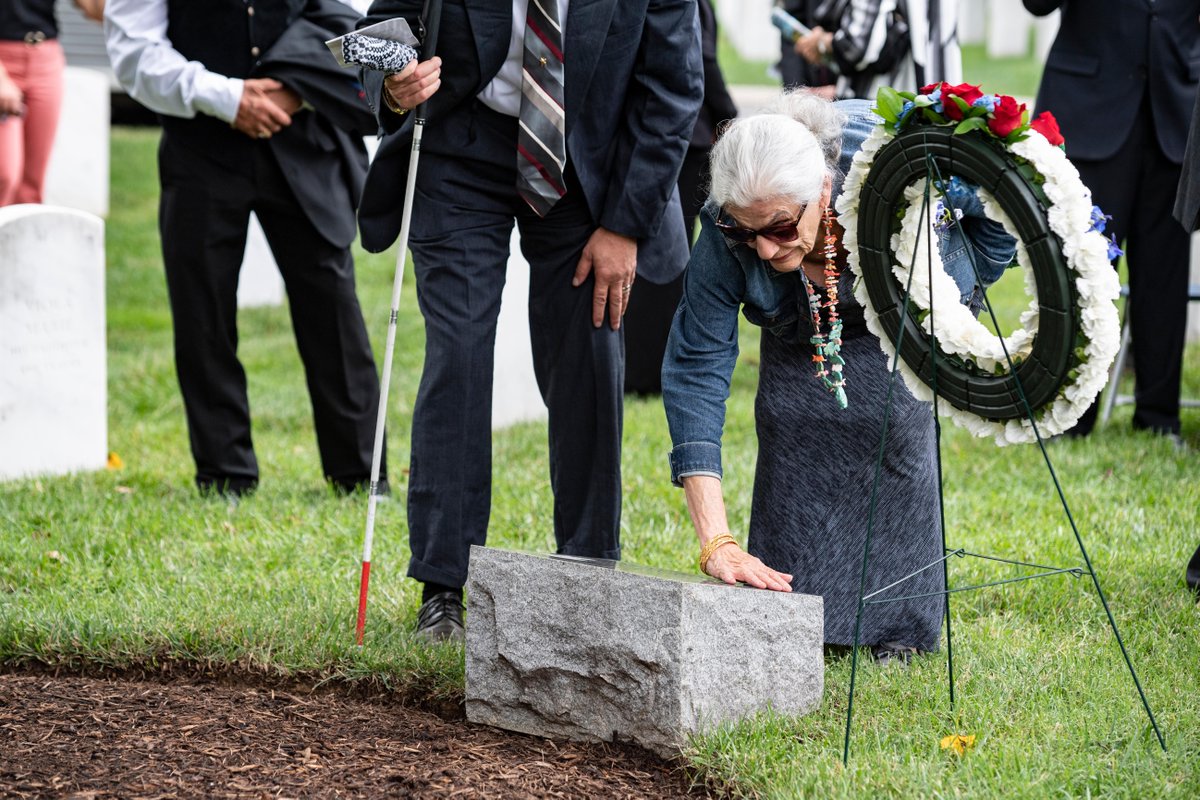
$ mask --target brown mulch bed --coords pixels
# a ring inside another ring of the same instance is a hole
[[[0,674],[0,797],[151,798],[244,798],[384,796],[414,798],[677,798],[697,796],[680,766],[631,746],[555,742],[450,720],[379,697],[362,697],[343,692],[308,692],[178,679],[168,681],[28,674]]]

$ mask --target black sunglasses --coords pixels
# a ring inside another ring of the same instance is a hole
[[[739,226],[728,222],[716,221],[716,226],[725,236],[737,243],[750,244],[759,236],[763,237],[777,244],[786,244],[799,238],[798,226],[807,208],[803,206],[794,220],[775,223],[756,230]]]

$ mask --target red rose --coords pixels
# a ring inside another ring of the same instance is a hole
[[[1012,96],[1000,96],[994,110],[987,120],[988,127],[998,138],[1005,138],[1022,124],[1023,115],[1026,109],[1024,104],[1018,104]]]
[[[963,114],[957,105],[949,96],[955,96],[964,101],[968,107],[977,99],[983,95],[979,86],[966,84],[957,85],[942,84],[942,101],[945,113],[948,118],[955,120],[963,120]]]
[[[1051,145],[1062,145],[1064,141],[1057,122],[1052,113],[1048,111],[1044,111],[1030,123],[1032,128],[1043,135]]]
[[[927,96],[944,84],[936,83],[925,86],[920,89],[919,94]]]

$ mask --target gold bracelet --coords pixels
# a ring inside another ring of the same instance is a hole
[[[727,544],[732,544],[737,545],[737,540],[731,535],[727,533],[716,536],[711,539],[702,547],[699,559],[699,568],[702,573],[707,574],[706,569],[707,564],[710,558],[717,549]]]
[[[410,109],[404,108],[398,105],[390,93],[386,86],[382,90],[383,99],[386,106],[395,114],[402,116],[408,113]]]

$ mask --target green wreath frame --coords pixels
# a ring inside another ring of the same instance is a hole
[[[1061,242],[1049,227],[1045,194],[997,139],[977,131],[955,134],[952,128],[921,126],[903,130],[878,151],[860,193],[858,232],[859,261],[864,284],[883,329],[893,344],[900,340],[900,329],[905,326],[899,355],[916,375],[950,405],[990,420],[1002,421],[1026,417],[1054,400],[1074,365],[1073,352],[1082,329],[1077,316],[1078,295],[1063,255]],[[903,191],[918,179],[930,177],[929,157],[943,176],[957,175],[991,193],[1009,217],[1026,247],[1037,293],[1040,319],[1031,352],[1024,358],[1014,357],[1015,370],[993,375],[958,356],[938,349],[934,358],[929,334],[920,326],[917,315],[923,312],[913,303],[905,314],[905,286],[894,276],[890,242],[896,222],[907,204]]]

